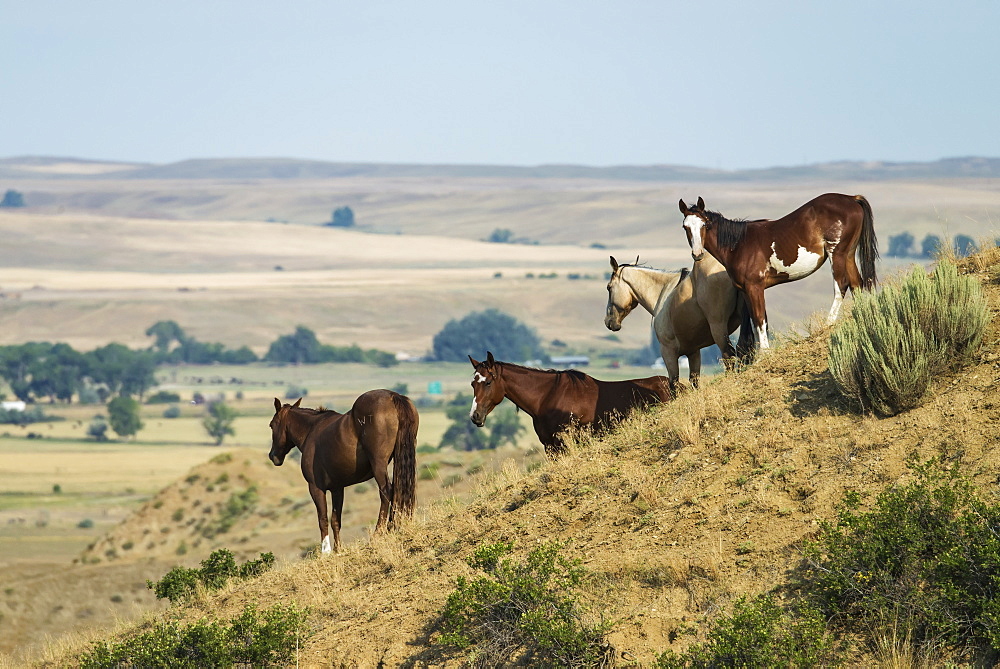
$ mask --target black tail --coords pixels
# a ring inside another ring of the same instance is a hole
[[[393,499],[390,513],[389,524],[391,529],[397,512],[406,517],[411,516],[415,505],[415,454],[419,416],[411,400],[405,396],[393,393],[392,397],[397,413],[398,425],[393,457]]]
[[[874,230],[874,224],[873,213],[869,203],[863,195],[856,195],[855,199],[862,208],[864,214],[859,247],[858,249],[862,282],[862,289],[871,290],[877,285],[877,278],[875,266],[875,262],[879,257],[877,246],[877,240]]]
[[[737,307],[740,311],[741,321],[740,332],[736,347],[736,355],[740,364],[745,365],[750,364],[754,359],[756,354],[758,342],[754,327],[748,302],[744,293],[740,290]]]

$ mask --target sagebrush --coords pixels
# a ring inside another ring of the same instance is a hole
[[[829,349],[829,365],[831,373],[844,394],[859,401],[863,409],[883,415],[894,415],[918,406],[926,394],[932,380],[944,372],[962,367],[979,349],[989,317],[982,289],[974,278],[960,275],[954,263],[942,259],[930,275],[918,266],[903,281],[888,284],[878,293],[863,292],[856,294],[851,318],[843,320],[831,334]]]

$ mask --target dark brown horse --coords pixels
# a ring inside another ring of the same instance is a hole
[[[678,206],[684,217],[683,226],[696,261],[706,252],[718,259],[725,267],[734,285],[745,294],[762,352],[769,349],[764,290],[772,286],[801,279],[814,273],[829,257],[833,271],[835,295],[827,323],[835,322],[846,290],[871,289],[877,284],[875,265],[878,254],[871,207],[865,197],[828,193],[814,199],[778,220],[730,220],[715,212],[706,210],[704,201],[699,197],[697,205],[689,208],[681,199]],[[856,251],[860,260],[860,272],[855,259]]]
[[[269,457],[275,466],[280,466],[291,449],[297,446],[301,452],[301,468],[317,511],[323,553],[330,552],[329,526],[333,527],[333,550],[339,551],[341,545],[339,537],[345,487],[375,478],[382,500],[375,532],[394,527],[396,513],[409,517],[415,505],[415,447],[419,418],[413,403],[406,397],[389,390],[372,390],[361,395],[346,414],[300,407],[301,398],[291,405],[274,400],[275,414],[271,421],[272,445]],[[331,492],[334,513],[331,519],[328,514],[326,492]],[[394,461],[392,482],[388,477],[388,463]]]
[[[559,433],[572,425],[592,426],[602,431],[635,408],[668,401],[672,398],[667,378],[660,376],[622,381],[600,381],[576,370],[538,370],[496,360],[489,351],[486,360],[482,362],[469,358],[475,370],[472,386],[474,395],[470,416],[471,421],[479,427],[484,426],[486,417],[505,397],[531,416],[536,433],[547,454],[555,454],[565,449]]]

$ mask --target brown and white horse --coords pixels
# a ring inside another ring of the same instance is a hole
[[[598,430],[605,429],[635,408],[668,401],[672,398],[666,378],[661,376],[621,381],[601,381],[576,370],[540,370],[495,360],[492,353],[488,351],[486,360],[481,362],[468,357],[475,370],[472,383],[473,397],[470,420],[479,427],[484,426],[487,415],[506,397],[532,418],[534,429],[547,454],[553,455],[565,450],[560,433],[572,425],[591,426]]]
[[[619,331],[623,320],[639,304],[653,316],[653,326],[668,375],[671,390],[675,392],[679,376],[678,357],[687,356],[689,364],[689,379],[693,387],[697,387],[701,368],[701,349],[715,344],[719,347],[725,366],[731,370],[738,354],[743,356],[752,345],[752,336],[749,330],[741,331],[740,347],[734,348],[728,336],[739,327],[746,307],[723,266],[713,256],[707,255],[695,262],[691,271],[670,272],[628,263],[619,264],[613,256],[609,259],[613,271],[607,287],[609,293],[605,322],[608,330]]]
[[[717,212],[708,211],[702,198],[691,208],[680,199],[679,208],[684,217],[683,224],[695,261],[710,253],[724,265],[734,285],[745,294],[762,351],[769,349],[764,290],[772,286],[805,278],[817,270],[829,257],[833,271],[835,295],[827,323],[835,322],[846,290],[873,289],[877,282],[875,262],[879,258],[871,208],[865,197],[830,193],[816,197],[779,220],[729,220]],[[855,259],[856,251],[860,260],[860,272]]]

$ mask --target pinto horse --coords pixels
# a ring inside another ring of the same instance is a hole
[[[280,466],[291,449],[297,446],[301,452],[301,468],[317,511],[322,553],[331,552],[329,528],[333,528],[333,550],[340,552],[340,531],[345,487],[375,478],[382,499],[375,533],[394,526],[396,513],[409,516],[415,505],[415,447],[419,418],[413,403],[406,397],[389,390],[371,390],[359,396],[348,413],[300,407],[301,398],[291,405],[274,400],[275,414],[270,423],[272,442],[269,458],[275,466]],[[334,512],[332,518],[328,515],[327,492],[331,493]],[[388,463],[394,461],[392,482],[388,477]]]
[[[732,369],[737,355],[745,355],[752,346],[750,328],[741,329],[740,345],[734,348],[728,336],[739,327],[747,311],[746,304],[733,284],[723,266],[711,255],[707,255],[694,263],[693,270],[683,269],[679,272],[670,272],[628,263],[619,264],[614,257],[610,258],[612,275],[607,287],[609,293],[605,322],[608,330],[619,331],[623,320],[639,304],[653,316],[653,326],[668,375],[671,390],[675,391],[679,376],[679,356],[686,355],[689,362],[689,379],[693,387],[698,387],[701,365],[701,348],[715,344],[720,349],[726,369]]]
[[[505,397],[531,416],[536,433],[547,454],[554,455],[565,449],[560,433],[571,425],[593,426],[599,430],[607,429],[613,422],[635,408],[668,401],[673,397],[666,379],[660,376],[622,381],[600,381],[576,370],[540,370],[495,360],[492,353],[488,351],[486,361],[479,362],[468,356],[475,370],[472,385],[474,397],[469,419],[479,427],[483,427],[487,416]]]
[[[680,199],[679,208],[684,217],[683,226],[696,261],[708,253],[724,265],[734,285],[745,294],[762,351],[769,349],[764,290],[772,286],[802,279],[816,271],[829,257],[833,273],[835,296],[828,318],[828,325],[836,321],[846,290],[873,289],[877,282],[875,262],[879,258],[871,208],[865,197],[830,193],[817,197],[778,220],[731,220],[707,209],[701,196],[694,207],[689,207]],[[855,259],[856,252],[860,260],[860,272]]]

